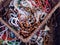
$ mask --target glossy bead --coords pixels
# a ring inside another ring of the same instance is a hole
[[[15,38],[15,34],[12,32],[11,31],[10,36],[11,38]]]

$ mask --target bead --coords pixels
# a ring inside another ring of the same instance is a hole
[[[11,38],[15,38],[15,34],[12,32],[11,31],[10,36]]]

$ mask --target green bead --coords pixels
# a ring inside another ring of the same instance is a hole
[[[0,45],[3,43],[3,40],[0,40]]]
[[[22,7],[18,6],[19,9]]]
[[[20,4],[20,1],[22,0],[18,0],[18,4]]]
[[[13,45],[13,43],[8,41],[8,43],[9,45]]]
[[[14,43],[17,45],[18,45],[18,42]]]
[[[3,40],[0,40],[0,42],[3,42]]]

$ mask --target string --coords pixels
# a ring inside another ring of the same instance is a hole
[[[1,28],[5,26],[5,25],[1,26],[0,27]]]
[[[32,1],[32,0],[29,1],[33,4],[32,5],[37,7],[41,6],[42,8],[45,12],[49,12],[51,9],[51,7],[48,1],[49,0],[45,0],[44,3],[45,3],[43,7],[41,0],[36,0],[34,1],[38,3],[36,4],[35,5]],[[50,9],[47,9],[47,7],[48,5],[49,7],[48,8]]]
[[[51,7],[48,1],[49,0],[45,0],[45,4],[43,8],[43,9],[45,12],[49,12],[51,9]],[[49,10],[47,10],[47,6],[49,6]]]
[[[36,4],[35,5],[32,1],[32,0],[29,1],[31,2],[33,6],[39,7],[41,5],[39,0],[34,0],[38,3]]]

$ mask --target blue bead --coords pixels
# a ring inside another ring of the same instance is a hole
[[[12,32],[11,31],[10,36],[11,38],[15,38],[15,34]]]

